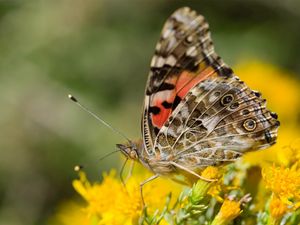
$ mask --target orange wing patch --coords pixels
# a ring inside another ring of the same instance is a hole
[[[155,106],[156,106],[160,109],[158,114],[152,114],[152,121],[153,125],[159,128],[161,128],[165,122],[169,117],[172,111],[172,109],[170,108],[166,108],[163,106],[163,102],[165,102],[161,100],[157,100],[156,102],[155,100]]]
[[[174,85],[174,89],[170,90],[163,90],[158,92],[153,95],[152,99],[152,103],[150,108],[152,123],[154,126],[160,129],[168,119],[172,112],[176,107],[179,103],[185,96],[191,88],[192,88],[197,84],[211,76],[216,71],[211,67],[209,66],[197,74],[197,73],[186,71],[184,71],[180,74],[176,76],[170,76],[165,82],[165,83]]]
[[[188,91],[192,88],[197,84],[206,79],[216,71],[211,67],[208,67],[205,69],[199,74],[192,73],[187,71],[183,71],[179,76],[178,80],[176,84],[176,92],[178,96],[182,99],[184,98]]]

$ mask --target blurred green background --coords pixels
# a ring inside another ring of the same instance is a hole
[[[190,6],[204,15],[209,21],[216,50],[228,64],[234,67],[239,61],[253,58],[265,61],[296,74],[300,74],[300,0],[281,1],[277,0],[229,0],[225,1],[209,0],[188,1],[154,0],[26,0],[0,0],[0,151],[0,225],[21,225],[44,224],[55,212],[57,206],[62,202],[76,195],[70,183],[77,176],[73,171],[74,164],[82,164],[92,179],[99,179],[101,171],[120,166],[120,155],[116,154],[99,162],[100,157],[115,149],[115,144],[124,141],[78,108],[68,100],[67,94],[72,93],[91,109],[131,138],[140,138],[140,121],[144,89],[151,57],[161,29],[165,20],[173,11],[182,6]]]

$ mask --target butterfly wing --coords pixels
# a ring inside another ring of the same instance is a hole
[[[279,124],[276,114],[266,109],[266,102],[258,92],[253,91],[235,76],[230,68],[226,66],[220,57],[215,53],[207,24],[203,16],[197,14],[188,8],[182,8],[173,13],[164,26],[160,40],[156,47],[156,52],[152,60],[146,91],[143,120],[144,145],[148,154],[158,156],[164,160],[171,160],[182,167],[193,170],[210,165],[215,165],[234,160],[239,157],[245,152],[257,149],[263,149],[275,143]]]
[[[160,39],[156,46],[154,55],[151,62],[151,68],[149,73],[145,96],[143,117],[142,118],[142,130],[145,149],[148,155],[154,155],[154,141],[159,131],[182,100],[190,89],[198,83],[204,80],[215,73],[226,76],[232,73],[231,69],[224,64],[220,57],[214,52],[214,48],[210,36],[209,27],[203,16],[188,8],[184,7],[177,10],[168,18],[163,28]]]

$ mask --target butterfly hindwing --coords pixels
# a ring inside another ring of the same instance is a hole
[[[252,150],[265,148],[275,143],[279,124],[277,120],[277,115],[266,109],[266,101],[262,99],[259,93],[253,91],[235,76],[225,78],[218,75],[214,75],[192,88],[161,129],[154,144],[158,155],[172,155],[176,163],[188,168],[192,170],[211,165],[217,165],[224,162],[233,161],[245,152]]]

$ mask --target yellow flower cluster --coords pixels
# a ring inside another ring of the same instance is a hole
[[[292,200],[300,200],[300,170],[297,165],[298,164],[296,164],[291,167],[293,168],[276,167],[274,166],[266,168],[263,168],[262,172],[263,178],[267,188],[271,190],[274,194],[284,202],[288,204],[293,204]]]
[[[140,199],[138,195],[138,190],[126,190],[115,178],[114,180],[115,175],[114,171],[109,174],[104,174],[103,178],[103,182],[101,185],[95,184],[92,185],[86,178],[85,174],[81,171],[79,172],[80,180],[76,180],[72,183],[75,189],[86,201],[89,205],[85,209],[89,217],[97,216],[100,222],[99,224],[108,224],[105,222],[109,221],[113,224],[127,223],[127,218],[133,220],[139,216],[141,211],[141,204]],[[131,204],[127,205],[126,204],[129,200]],[[115,217],[118,213],[121,216]],[[128,187],[132,187],[131,185]]]
[[[125,186],[120,181],[116,176],[116,172],[112,171],[108,174],[104,174],[102,183],[96,183],[92,184],[88,181],[84,172],[79,171],[79,179],[73,181],[73,185],[76,191],[85,199],[86,203],[78,213],[80,214],[84,211],[86,224],[90,224],[105,225],[109,224],[114,225],[126,224],[125,225],[137,224],[143,209],[140,192],[140,184],[150,173],[139,175],[131,176]],[[161,209],[165,204],[167,195],[171,192],[178,195],[181,189],[180,186],[165,179],[159,179],[156,181],[150,182],[144,185],[143,194],[146,204],[147,202],[149,213],[153,212],[157,209]],[[64,219],[66,225],[73,224],[71,219],[69,222]]]
[[[265,187],[273,193],[271,199],[269,209],[272,217],[279,219],[286,213],[297,209],[299,205],[300,189],[300,171],[297,165],[300,159],[300,132],[299,125],[297,120],[300,106],[300,86],[298,81],[292,79],[293,75],[286,72],[271,65],[257,61],[251,61],[247,63],[241,63],[236,70],[250,87],[260,90],[264,96],[268,101],[269,106],[277,113],[281,122],[277,144],[268,149],[263,151],[259,151],[247,154],[244,158],[244,162],[259,166],[263,168],[262,173],[264,184],[259,193],[262,198]],[[270,83],[273,85],[265,85]]]
[[[272,195],[269,208],[270,209],[270,213],[274,220],[280,220],[285,213],[297,210],[300,206],[300,169],[297,163],[290,168],[272,166],[265,168],[263,168],[262,173],[264,181],[266,188],[272,191]]]

